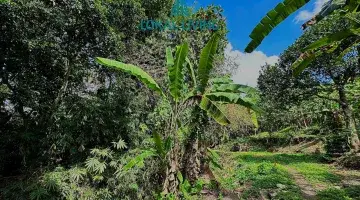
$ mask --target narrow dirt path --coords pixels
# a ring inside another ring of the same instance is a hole
[[[302,175],[296,170],[292,168],[288,167],[288,171],[293,177],[296,184],[297,185],[298,185],[301,191],[301,193],[304,199],[311,199],[309,200],[317,199],[316,197],[317,191],[304,177],[303,175]]]

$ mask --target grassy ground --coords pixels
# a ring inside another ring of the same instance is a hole
[[[360,199],[360,172],[348,170],[339,170],[328,164],[322,163],[322,156],[318,155],[294,154],[287,154],[263,152],[239,152],[233,153],[229,152],[217,151],[220,156],[220,162],[224,169],[213,168],[214,175],[216,179],[220,184],[219,188],[220,194],[217,194],[217,199],[275,199],[294,200],[303,199],[338,200]],[[215,199],[204,195],[201,199]]]

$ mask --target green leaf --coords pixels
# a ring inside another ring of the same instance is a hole
[[[153,139],[155,144],[155,147],[157,151],[159,154],[160,155],[163,157],[165,157],[165,153],[163,143],[161,137],[158,133],[154,133],[153,135]]]
[[[112,142],[115,149],[119,150],[124,149],[128,148],[127,147],[127,146],[124,140],[120,139],[119,140],[118,142]]]
[[[207,114],[211,117],[218,123],[222,125],[225,125],[230,124],[230,121],[226,116],[217,106],[217,105],[208,98],[205,96],[203,96],[199,106],[200,106],[200,108],[207,112]]]
[[[191,74],[191,76],[193,83],[193,87],[196,88],[197,86],[197,82],[194,70],[193,65],[188,57],[186,57],[187,66],[188,70]]]
[[[223,168],[219,162],[220,158],[220,156],[214,151],[209,148],[207,148],[208,152],[209,152],[208,157],[209,161],[216,167],[222,170]]]
[[[278,25],[282,22],[290,15],[295,12],[302,7],[307,4],[310,0],[284,0],[283,2],[278,4],[275,8],[268,12],[266,15],[254,29],[250,35],[251,41],[247,46],[245,50],[245,52],[250,53],[254,51],[261,43],[268,34]]]
[[[172,146],[172,141],[171,137],[167,137],[164,143],[164,150],[166,153],[170,151]]]
[[[348,13],[344,16],[351,20],[360,25],[360,13],[358,12],[354,13]]]
[[[256,129],[260,128],[259,127],[258,120],[257,121],[257,116],[256,112],[255,112],[251,110],[249,110],[250,114],[251,114],[251,118],[252,122]]]
[[[233,80],[229,77],[218,77],[210,79],[210,82],[213,84],[232,84],[233,82]]]
[[[317,57],[323,54],[323,52],[322,51],[318,51],[314,53],[308,53],[308,57],[307,55],[306,58],[300,58],[296,61],[295,61],[291,67],[293,70],[293,74],[295,77],[299,75],[307,68],[309,64],[315,60],[316,58]]]
[[[218,85],[213,85],[212,89],[210,90],[213,92],[224,92],[239,93],[252,94],[257,93],[257,91],[256,89],[249,86],[244,85],[240,84],[222,84]]]
[[[214,34],[206,45],[202,50],[201,52],[198,70],[199,84],[199,91],[200,93],[204,93],[205,89],[207,86],[210,74],[210,72],[213,67],[214,61],[214,57],[216,53],[220,39],[220,35],[218,33],[214,33]]]
[[[206,97],[212,101],[221,103],[232,104],[237,104],[245,107],[255,111],[257,112],[261,112],[261,109],[259,108],[254,104],[250,102],[243,100],[239,94],[224,92],[216,92],[214,93],[209,93],[205,95]]]
[[[155,152],[150,150],[147,150],[145,151],[139,155],[134,158],[129,162],[122,168],[125,172],[126,171],[132,168],[142,162],[147,158],[154,156],[156,156],[156,153]]]
[[[303,49],[303,52],[314,50],[324,46],[330,45],[336,42],[339,42],[351,36],[352,36],[356,35],[357,31],[358,33],[360,29],[347,29],[349,30],[342,31],[323,37],[320,39],[314,42]]]
[[[360,1],[358,0],[348,0],[347,3],[348,3],[349,11],[352,12],[356,12],[358,10],[360,3]]]
[[[337,60],[342,60],[344,56],[353,50],[354,48],[355,47],[359,45],[360,45],[360,40],[355,40],[355,41],[350,44],[350,45],[343,50],[337,58]]]
[[[180,171],[177,172],[177,177],[181,185],[182,182],[183,183],[184,180],[182,175]]]
[[[168,68],[173,66],[174,64],[174,60],[171,48],[169,47],[166,48],[166,52],[167,66]]]
[[[140,68],[136,66],[130,64],[126,64],[113,60],[105,58],[97,57],[96,60],[98,63],[109,67],[114,67],[114,68],[122,70],[130,74],[135,76],[148,87],[153,90],[159,93],[160,95],[165,96],[162,90],[152,77]]]
[[[187,57],[189,47],[187,42],[186,44],[186,42],[177,48],[175,60],[174,65],[168,65],[168,72],[170,83],[170,92],[175,101],[178,102],[179,98],[181,97],[181,93],[184,86],[184,73],[183,69],[186,57]]]

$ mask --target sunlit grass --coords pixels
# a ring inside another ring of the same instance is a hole
[[[335,185],[341,181],[340,177],[332,172],[332,168],[325,164],[313,163],[302,162],[290,165],[292,167],[305,177],[306,180],[313,184],[322,184],[326,186],[330,186]]]
[[[276,199],[284,199],[295,200],[302,199],[300,188],[296,184],[294,178],[294,170],[299,174],[310,184],[315,188],[320,191],[318,197],[325,200],[337,191],[340,191],[336,199],[343,199],[347,200],[350,198],[360,200],[360,194],[357,190],[359,187],[354,188],[334,189],[335,186],[341,185],[341,177],[335,167],[327,164],[322,163],[322,155],[312,155],[297,153],[291,154],[264,152],[235,152],[217,151],[221,156],[221,162],[223,169],[214,169],[214,173],[222,188],[227,190],[236,191],[241,191],[241,199],[253,199],[260,198],[262,192],[272,193],[276,195]],[[346,171],[347,175],[358,175],[351,172]]]
[[[222,163],[224,167],[222,171],[219,169],[215,170],[216,178],[224,189],[229,190],[242,190],[242,198],[246,199],[250,197],[254,198],[259,197],[262,190],[266,190],[275,193],[277,197],[281,196],[285,199],[301,199],[300,191],[288,171],[286,167],[281,164],[284,160],[284,156],[279,154],[274,154],[266,152],[243,152],[239,153],[225,153],[223,156]],[[282,162],[275,162],[278,160]],[[292,198],[285,198],[290,196]]]

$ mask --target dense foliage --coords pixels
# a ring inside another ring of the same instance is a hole
[[[235,83],[230,77],[239,64],[225,55],[227,27],[222,8],[214,5],[199,8],[183,6],[179,0],[4,0],[0,4],[1,33],[0,48],[0,199],[197,199],[203,196],[222,198],[222,195],[248,199],[304,199],[302,180],[328,186],[311,195],[320,199],[358,199],[358,185],[337,185],[358,174],[352,170],[341,178],[333,167],[323,163],[336,161],[346,167],[359,168],[360,92],[359,0],[336,0],[326,3],[320,12],[303,25],[305,32],[281,54],[277,64],[262,66],[256,88]],[[309,1],[285,1],[267,14],[251,34],[252,41],[245,50],[251,53],[276,26]],[[215,22],[219,30],[142,30],[141,25],[145,20],[177,23],[210,20]],[[289,154],[262,152],[236,152],[241,151],[283,151],[288,148]]]

